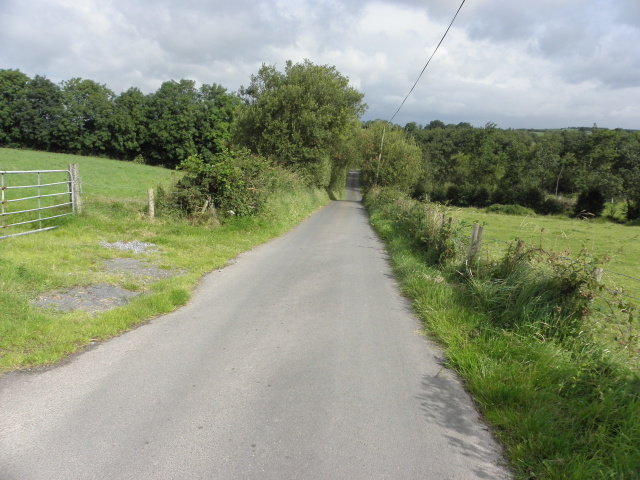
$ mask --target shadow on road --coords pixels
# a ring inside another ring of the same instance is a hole
[[[451,448],[466,457],[472,458],[477,465],[475,472],[479,479],[496,479],[495,465],[488,463],[487,458],[494,456],[501,459],[501,464],[506,465],[496,441],[492,437],[489,428],[485,426],[482,430],[474,429],[469,427],[479,422],[479,416],[473,404],[466,394],[462,394],[460,382],[450,371],[443,370],[434,376],[428,375],[423,378],[422,385],[423,392],[416,397],[420,403],[422,412],[431,421],[442,427],[446,432],[444,436],[448,441]],[[499,478],[510,478],[506,476]]]

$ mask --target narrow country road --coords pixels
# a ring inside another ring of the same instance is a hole
[[[441,352],[418,332],[420,326],[394,284],[382,245],[370,227],[358,193],[356,173],[350,175],[347,200],[333,202],[284,236],[241,256],[235,264],[204,277],[189,305],[83,353],[57,367],[34,373],[14,373],[0,377],[0,480],[171,479],[510,479],[500,462],[499,448],[480,421],[469,397],[451,372],[441,369]]]

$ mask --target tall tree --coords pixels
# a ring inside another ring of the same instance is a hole
[[[256,153],[269,157],[286,167],[296,170],[305,176],[309,183],[327,188],[331,180],[333,166],[332,161],[341,144],[352,131],[352,125],[367,108],[362,102],[363,95],[350,85],[348,78],[343,76],[332,66],[318,66],[306,60],[300,64],[286,63],[284,72],[278,72],[274,66],[263,65],[257,75],[252,75],[250,85],[240,90],[245,106],[239,116],[236,133],[238,141]]]
[[[622,189],[622,181],[615,173],[614,167],[618,153],[619,143],[621,132],[617,131],[594,127],[581,146],[578,156],[580,160],[579,169],[579,186],[582,191],[593,189],[599,190],[606,198],[610,198],[620,193]]]
[[[63,109],[61,119],[56,125],[56,149],[78,154],[105,154],[109,148],[110,138],[109,122],[113,112],[115,95],[112,91],[105,86],[88,79],[75,78],[62,82]]]
[[[109,154],[115,158],[125,160],[132,160],[142,153],[142,146],[146,139],[147,134],[146,117],[146,109],[147,97],[137,88],[132,87],[122,93],[115,98],[114,105],[114,110],[109,122],[109,127],[111,134],[111,142],[109,150]]]
[[[229,146],[231,135],[231,128],[240,100],[238,96],[227,93],[225,88],[216,84],[203,84],[200,88],[197,95],[196,122],[196,134],[195,142],[201,155],[206,159],[209,155],[219,153]]]
[[[50,150],[54,142],[54,137],[58,122],[61,120],[63,110],[62,95],[60,87],[45,77],[38,75],[27,82],[25,94],[26,102],[25,108],[17,115],[17,121],[20,127],[22,145],[28,148],[38,150]]]
[[[27,75],[18,70],[0,70],[0,145],[18,146],[21,140],[21,135],[17,119],[17,115],[26,108],[26,86],[30,79]]]
[[[618,154],[616,160],[615,168],[617,175],[622,180],[622,196],[627,204],[627,213],[626,215],[628,220],[635,220],[640,218],[640,131],[636,131],[632,133],[624,133],[620,132],[621,137],[618,149]]]
[[[147,104],[148,135],[144,147],[143,155],[150,164],[174,167],[187,158],[198,153],[195,142],[196,132],[196,114],[198,93],[193,80],[182,79],[178,82],[173,80],[164,82],[156,92],[150,95]]]
[[[413,138],[407,135],[405,131],[399,127],[384,122],[378,121],[361,130],[363,139],[360,143],[362,147],[361,172],[363,184],[368,187],[375,185],[384,186],[392,186],[408,194],[413,194],[421,174],[422,157],[420,149]]]

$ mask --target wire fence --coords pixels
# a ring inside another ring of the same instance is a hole
[[[635,285],[640,291],[640,279],[623,273],[618,272],[600,266],[597,270],[598,279],[603,285],[606,291],[611,295],[623,297],[636,303],[636,306],[640,306],[640,297],[628,294],[611,278],[614,276],[620,277],[625,279],[624,286]],[[502,258],[506,254],[507,250],[514,243],[503,240],[489,237],[485,237],[478,240],[483,244],[477,247],[480,251],[479,255],[485,258],[490,259]],[[581,263],[580,261],[566,256],[558,255],[554,255],[560,260],[576,264]],[[550,256],[553,253],[540,248],[539,250],[543,253]],[[473,244],[475,240],[472,232],[469,244]],[[633,292],[636,288],[631,288]]]
[[[148,189],[122,186],[113,187],[102,185],[97,185],[84,182],[82,184],[82,196],[101,200],[105,202],[111,202],[116,201],[124,203],[134,203],[143,205],[147,203],[147,199]],[[113,196],[109,196],[109,192],[121,192],[123,191],[139,194],[140,198],[135,198],[139,195],[125,197],[120,196],[115,200]],[[95,193],[105,191],[105,194]]]

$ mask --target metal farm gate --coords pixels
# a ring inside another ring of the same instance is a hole
[[[0,171],[0,239],[54,229],[57,225],[51,225],[50,220],[80,212],[80,194],[78,168],[77,164],[73,164],[66,170]]]

